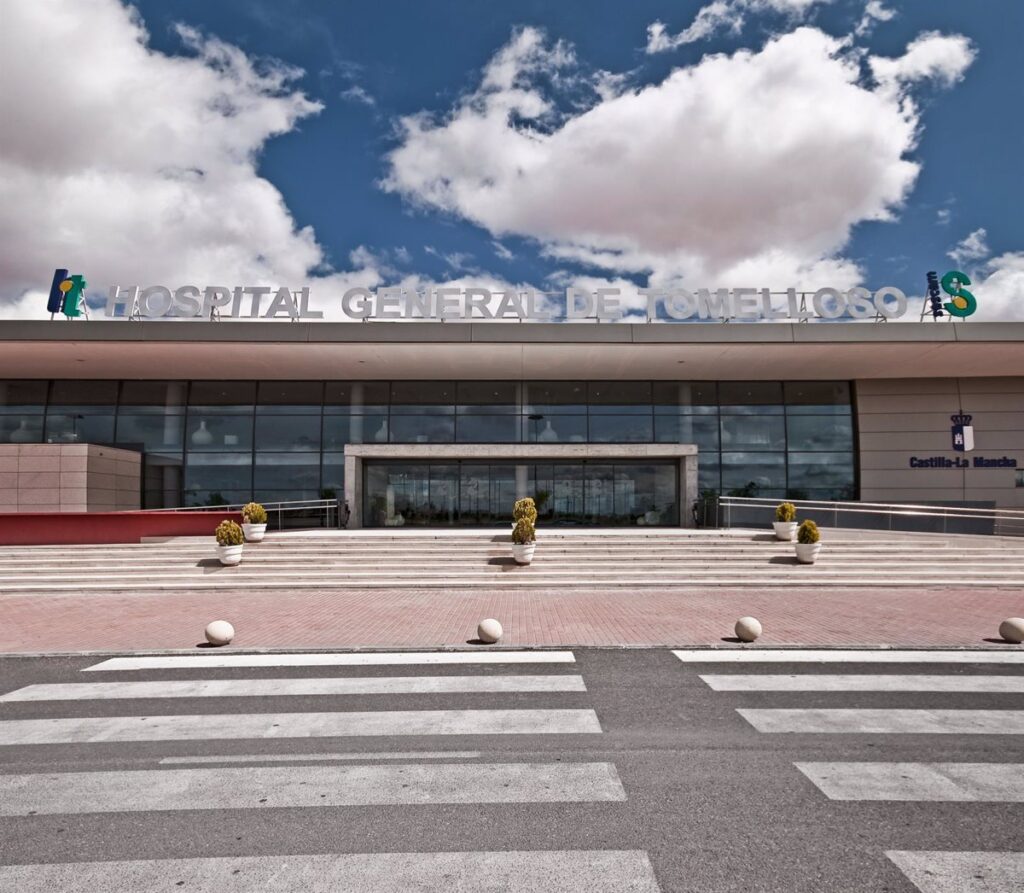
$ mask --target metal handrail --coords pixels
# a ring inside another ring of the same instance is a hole
[[[888,519],[888,526],[891,531],[893,518],[902,517],[933,518],[942,520],[944,533],[947,521],[964,520],[975,520],[988,521],[1007,525],[1001,532],[1015,532],[1019,525],[1020,532],[1024,533],[1024,510],[1013,509],[934,505],[792,499],[782,500],[776,498],[754,497],[720,496],[718,500],[719,509],[724,509],[726,528],[732,527],[732,508],[771,508],[783,501],[792,502],[799,509],[822,512],[832,512],[834,521],[838,522],[838,514],[879,516]]]
[[[326,515],[326,527],[336,526],[332,521],[332,514],[334,519],[340,519],[339,501],[336,497],[331,499],[299,500],[271,502],[262,504],[268,515],[277,514],[277,528],[281,529],[281,514],[296,511],[323,510]],[[240,512],[248,503],[200,506],[166,507],[146,511],[164,512]]]

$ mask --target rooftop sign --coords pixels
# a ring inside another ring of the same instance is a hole
[[[444,287],[413,290],[396,287],[347,289],[340,299],[340,309],[347,318],[370,321],[381,320],[614,321],[643,312],[647,320],[744,321],[825,319],[883,320],[900,318],[907,312],[907,298],[900,289],[890,286],[873,291],[859,287],[846,290],[825,287],[814,292],[798,292],[794,287],[779,293],[766,288],[699,290],[640,288],[626,295],[620,288],[603,288],[591,291],[571,287],[555,295],[534,290],[500,291],[471,286],[462,288]],[[323,319],[323,312],[309,309],[309,287],[299,289],[240,286],[183,286],[172,291],[164,286],[111,286],[104,314],[115,318],[237,319]]]

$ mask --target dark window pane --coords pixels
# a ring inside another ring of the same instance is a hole
[[[430,406],[442,407],[448,406],[453,408],[455,403],[455,394],[454,383],[450,382],[424,381],[391,382],[391,402],[393,411],[403,411],[407,408]]]
[[[715,382],[653,382],[653,402],[659,406],[674,407],[672,406],[702,408],[717,407],[718,403],[717,388]]]
[[[122,386],[120,401],[121,407],[131,407],[133,412],[150,411],[151,407],[154,411],[165,411],[173,413],[181,413],[186,402],[187,390],[187,382],[175,381],[125,381]]]
[[[306,490],[318,492],[320,483],[320,458],[318,454],[273,453],[257,454],[254,470],[254,489],[259,490],[292,488],[297,491]]]
[[[518,411],[518,389],[516,383],[506,382],[488,382],[458,382],[456,387],[458,412],[470,414],[497,413],[514,413]]]
[[[253,498],[253,491],[248,487],[232,490],[226,489],[206,490],[195,488],[186,491],[184,495],[186,506],[244,505]],[[211,513],[211,521],[214,528],[218,519],[215,513]]]
[[[721,446],[723,450],[781,450],[785,448],[785,433],[784,418],[780,416],[741,416],[722,415],[721,420]]]
[[[784,387],[787,412],[791,414],[817,413],[846,413],[850,411],[851,400],[849,382],[786,382]]]
[[[259,382],[256,413],[302,414],[319,413],[323,402],[323,382]]]
[[[386,412],[389,404],[389,385],[385,382],[351,382],[327,381],[324,402],[324,412],[332,414],[365,413]]]
[[[69,381],[54,381],[50,398],[51,406],[62,407],[97,406],[110,407],[112,412],[117,403],[118,381],[103,381],[71,380]]]
[[[586,413],[586,388],[584,382],[530,382],[523,385],[523,411],[525,415],[538,414],[554,411],[560,413]]]
[[[408,416],[392,415],[390,421],[390,443],[449,443],[454,441],[454,416],[422,415],[412,415]]]
[[[840,490],[854,485],[854,463],[853,454],[848,452],[836,453],[809,453],[793,452],[788,455],[789,473],[789,487],[807,490],[818,489]]]
[[[788,416],[787,420],[788,450],[848,450],[853,448],[853,425],[851,416]]]
[[[45,406],[47,397],[48,382],[44,381],[0,381],[0,414],[24,412],[41,412]]]
[[[717,416],[669,415],[659,415],[654,418],[656,442],[663,443],[696,444],[701,451],[708,450],[718,451],[719,445],[719,421]]]
[[[189,405],[193,407],[205,407],[210,406],[221,407],[220,411],[226,411],[230,408],[241,411],[251,411],[254,404],[256,387],[254,382],[209,382],[197,381],[192,383],[189,398]]]
[[[121,411],[117,418],[116,443],[121,444],[142,444],[148,450],[180,451],[183,444],[185,421],[182,415],[129,415]]]
[[[591,415],[589,421],[589,441],[597,443],[628,443],[641,442],[648,443],[653,440],[653,430],[652,417],[648,415]]]
[[[197,415],[193,413],[188,418],[186,444],[190,452],[238,452],[252,449],[253,419],[251,415],[217,415],[209,414]]]
[[[517,442],[520,425],[520,420],[518,416],[491,415],[475,416],[467,415],[458,417],[456,427],[457,441],[464,443],[490,443]]]
[[[292,416],[284,417],[272,416],[257,416],[255,426],[255,447],[257,451],[289,450],[296,451],[319,451],[321,442],[321,416]]]
[[[719,386],[719,395],[723,413],[738,414],[744,413],[757,414],[781,414],[783,410],[782,386],[780,382],[722,382]]]
[[[723,452],[721,456],[722,470],[722,486],[725,493],[734,495],[765,496],[784,495],[786,486],[785,453],[765,453],[743,452],[737,453]]]
[[[710,491],[721,492],[721,472],[717,453],[710,456],[702,455],[698,457],[698,489],[701,494]]]
[[[343,497],[344,487],[344,453],[324,453],[322,457],[322,487],[326,489],[333,489],[338,498]]]
[[[621,382],[593,382],[588,385],[588,400],[591,415],[596,413],[623,414],[630,413],[649,414],[651,410],[651,386],[649,382],[637,381],[623,381]]]
[[[614,508],[616,520],[644,526],[677,525],[679,521],[677,499],[677,469],[672,465],[666,464],[644,465],[629,465],[617,464],[614,468]]]
[[[76,442],[110,444],[114,441],[114,415],[93,415],[77,413],[63,414],[49,413],[46,420],[45,437],[46,442],[59,443],[72,443]]]
[[[187,494],[196,491],[241,491],[247,494],[251,492],[252,474],[251,455],[247,453],[221,454],[200,454],[189,454],[185,470],[185,487]]]
[[[324,416],[322,441],[324,449],[341,449],[348,443],[388,443],[387,415],[363,415],[357,414],[352,415]]]
[[[0,443],[40,443],[43,438],[43,423],[44,417],[40,415],[0,415]]]
[[[524,441],[534,443],[581,443],[586,441],[587,433],[587,417],[583,415],[550,415],[536,414],[523,418]]]

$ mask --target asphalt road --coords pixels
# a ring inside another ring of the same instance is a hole
[[[900,891],[994,893],[1024,889],[1024,664],[683,663],[670,650],[574,650],[575,662],[551,663],[194,668],[80,672],[98,658],[0,658],[0,890],[121,890],[584,891]],[[33,685],[118,683],[99,689],[26,689]],[[132,691],[121,684],[156,681],[167,684]],[[250,679],[241,689],[209,682]]]

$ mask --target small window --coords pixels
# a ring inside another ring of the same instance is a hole
[[[1016,469],[1016,487],[1024,487],[1024,469]]]

